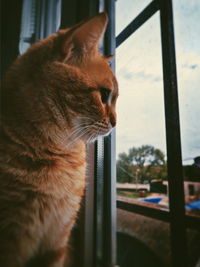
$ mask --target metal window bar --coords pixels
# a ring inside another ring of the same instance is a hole
[[[116,257],[117,259],[116,250],[116,164],[115,153],[116,155],[115,148],[115,128],[110,135],[104,139],[104,185],[105,183],[104,190],[105,194],[104,215],[104,265],[102,266],[108,267],[112,267],[116,266]],[[104,50],[105,55],[114,55],[116,47],[115,30],[115,0],[105,0],[105,10],[108,14],[109,20],[107,28],[105,35]],[[114,73],[115,71],[115,61],[113,58],[111,65]]]
[[[182,167],[181,143],[180,134],[179,111],[178,102],[177,83],[176,66],[173,21],[172,0],[154,0],[116,37],[116,44],[117,48],[121,44],[150,18],[156,11],[160,10],[160,17],[161,35],[162,47],[164,95],[165,107],[166,140],[167,146],[167,158],[169,189],[169,200],[170,208],[169,212],[165,211],[159,211],[149,207],[140,206],[136,204],[128,203],[125,201],[118,199],[117,203],[117,207],[161,220],[168,221],[170,224],[171,242],[172,264],[174,267],[187,266],[186,230],[186,227],[197,229],[199,229],[200,221],[198,217],[190,216],[185,215],[184,200],[183,174]]]
[[[115,188],[116,180],[116,173],[115,150],[115,130],[109,136],[103,139],[99,138],[97,145],[96,178],[96,189],[95,193],[96,203],[96,220],[95,237],[96,241],[95,243],[96,247],[95,256],[95,267],[112,267],[116,266],[116,193]],[[116,48],[115,39],[115,0],[105,0],[100,2],[99,10],[107,12],[109,20],[103,43],[103,53],[106,55],[110,55],[115,53],[115,46]],[[115,68],[115,63],[113,59],[111,66],[114,72]]]
[[[116,38],[116,47],[117,47],[121,44],[131,35],[140,27],[154,14],[158,11],[159,7],[157,0],[154,0],[129,24]]]
[[[185,213],[184,187],[183,182],[182,158],[181,149],[180,131],[179,114],[177,83],[176,66],[175,49],[174,36],[173,23],[172,4],[171,0],[162,0],[160,3],[160,18],[161,28],[162,50],[163,67],[164,85],[165,116],[166,131],[167,151],[168,178],[169,186],[170,221],[171,239],[171,249],[173,262],[173,266],[187,266],[186,230],[185,225],[183,224]]]

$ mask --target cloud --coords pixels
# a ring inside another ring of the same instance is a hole
[[[139,38],[140,42],[133,38],[129,40],[129,43],[125,44],[117,51],[117,74],[120,90],[120,95],[117,106],[118,119],[117,132],[117,153],[126,151],[133,146],[137,146],[148,143],[157,147],[166,152],[164,106],[162,64],[161,52],[159,42],[146,42],[146,49],[144,45],[139,45],[142,39],[144,43],[144,33]],[[200,122],[199,118],[200,94],[199,86],[200,82],[199,72],[200,60],[200,55],[194,51],[185,51],[181,48],[177,50],[177,65],[178,85],[182,142],[183,158],[197,156],[199,149],[198,145],[200,142]],[[153,38],[159,34],[158,28],[149,38]],[[149,31],[148,26],[145,31]]]
[[[185,64],[181,66],[184,68],[194,69],[198,68],[198,65],[196,64],[190,65],[192,64]]]

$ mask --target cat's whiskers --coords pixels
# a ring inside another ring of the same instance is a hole
[[[75,143],[76,141],[80,139],[89,131],[91,130],[89,129],[85,129],[85,131],[81,132],[72,142],[68,144],[68,147]]]
[[[99,135],[100,129],[101,128],[96,127],[95,123],[93,126],[94,130],[95,128],[95,133],[90,133],[92,134],[88,137],[87,142],[87,143],[94,142]]]
[[[85,128],[80,126],[82,125],[78,125],[78,127],[75,127],[74,131],[70,132],[72,133],[68,136],[68,139],[70,139],[74,136],[72,135],[76,135],[78,132],[83,130]],[[86,124],[86,126],[87,126],[87,125]]]
[[[71,139],[73,135],[73,140],[67,144],[67,148],[71,146],[73,144],[78,140],[80,139],[89,132],[91,131],[91,125],[86,125],[88,126],[81,127],[75,128],[77,129],[73,132],[74,133],[70,135],[70,139]]]
[[[88,140],[87,141],[88,143],[93,142],[96,140],[97,136],[96,134],[92,134]]]
[[[78,128],[80,129],[76,129],[76,131],[74,131],[72,135],[71,134],[69,138],[67,139],[72,141],[68,143],[68,147],[71,143],[75,142],[79,137],[80,139],[80,137],[82,134],[82,129]]]
[[[72,141],[67,144],[67,148],[71,146],[79,140],[85,136],[86,137],[86,141],[87,143],[92,142],[100,135],[102,135],[106,128],[103,123],[98,122],[100,121],[95,121],[92,119],[88,117],[81,116],[80,118],[79,116],[79,123],[75,122],[78,124],[76,125],[75,125],[74,129],[68,137],[67,140]]]

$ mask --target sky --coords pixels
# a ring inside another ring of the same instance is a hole
[[[150,144],[160,149],[166,154],[164,110],[163,84],[160,30],[159,17],[159,11],[138,30],[121,45],[116,49],[116,74],[119,84],[120,94],[117,105],[118,122],[116,130],[117,141],[116,146],[117,155],[122,152],[128,152],[128,149],[134,146],[138,147],[144,144]],[[200,16],[200,0],[173,0],[174,16],[174,24],[176,53],[180,118],[183,164],[190,164],[193,162],[192,158],[200,155],[200,24],[198,23]],[[149,0],[116,0],[116,34],[118,35],[124,27],[134,19],[151,1]]]

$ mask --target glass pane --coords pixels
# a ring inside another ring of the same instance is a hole
[[[182,149],[184,170],[185,182],[184,181],[185,192],[186,208],[188,212],[193,213],[200,216],[200,115],[200,92],[199,88],[200,80],[200,27],[197,21],[200,16],[200,2],[195,0],[189,1],[184,0],[182,1],[174,0],[174,15],[175,37],[176,43],[177,65],[178,80],[180,111],[181,135],[182,139]]]
[[[159,14],[157,13],[119,47],[116,52],[116,74],[119,82],[120,94],[117,105],[118,122],[116,132],[117,170],[117,199],[125,201],[131,199],[131,202],[160,209],[168,209],[167,184],[166,155],[165,132],[163,87],[162,66],[160,33]],[[117,219],[118,239],[118,263],[120,267],[145,266],[151,267],[162,266],[170,266],[169,227],[167,223],[156,220],[133,213],[118,209]]]
[[[162,67],[161,56],[159,18],[158,14],[156,14],[123,44],[117,49],[116,62],[117,62],[116,69],[120,90],[120,95],[117,106],[118,119],[117,130],[117,142],[116,147],[118,159],[117,164],[117,191],[120,196],[129,197],[138,200],[168,206],[167,191],[167,181],[165,135],[164,113],[163,94]]]
[[[145,7],[152,1],[150,0],[142,0],[144,1],[138,0],[117,0],[116,3],[116,18],[117,16],[116,25],[116,35],[118,35],[134,18],[142,12]]]

